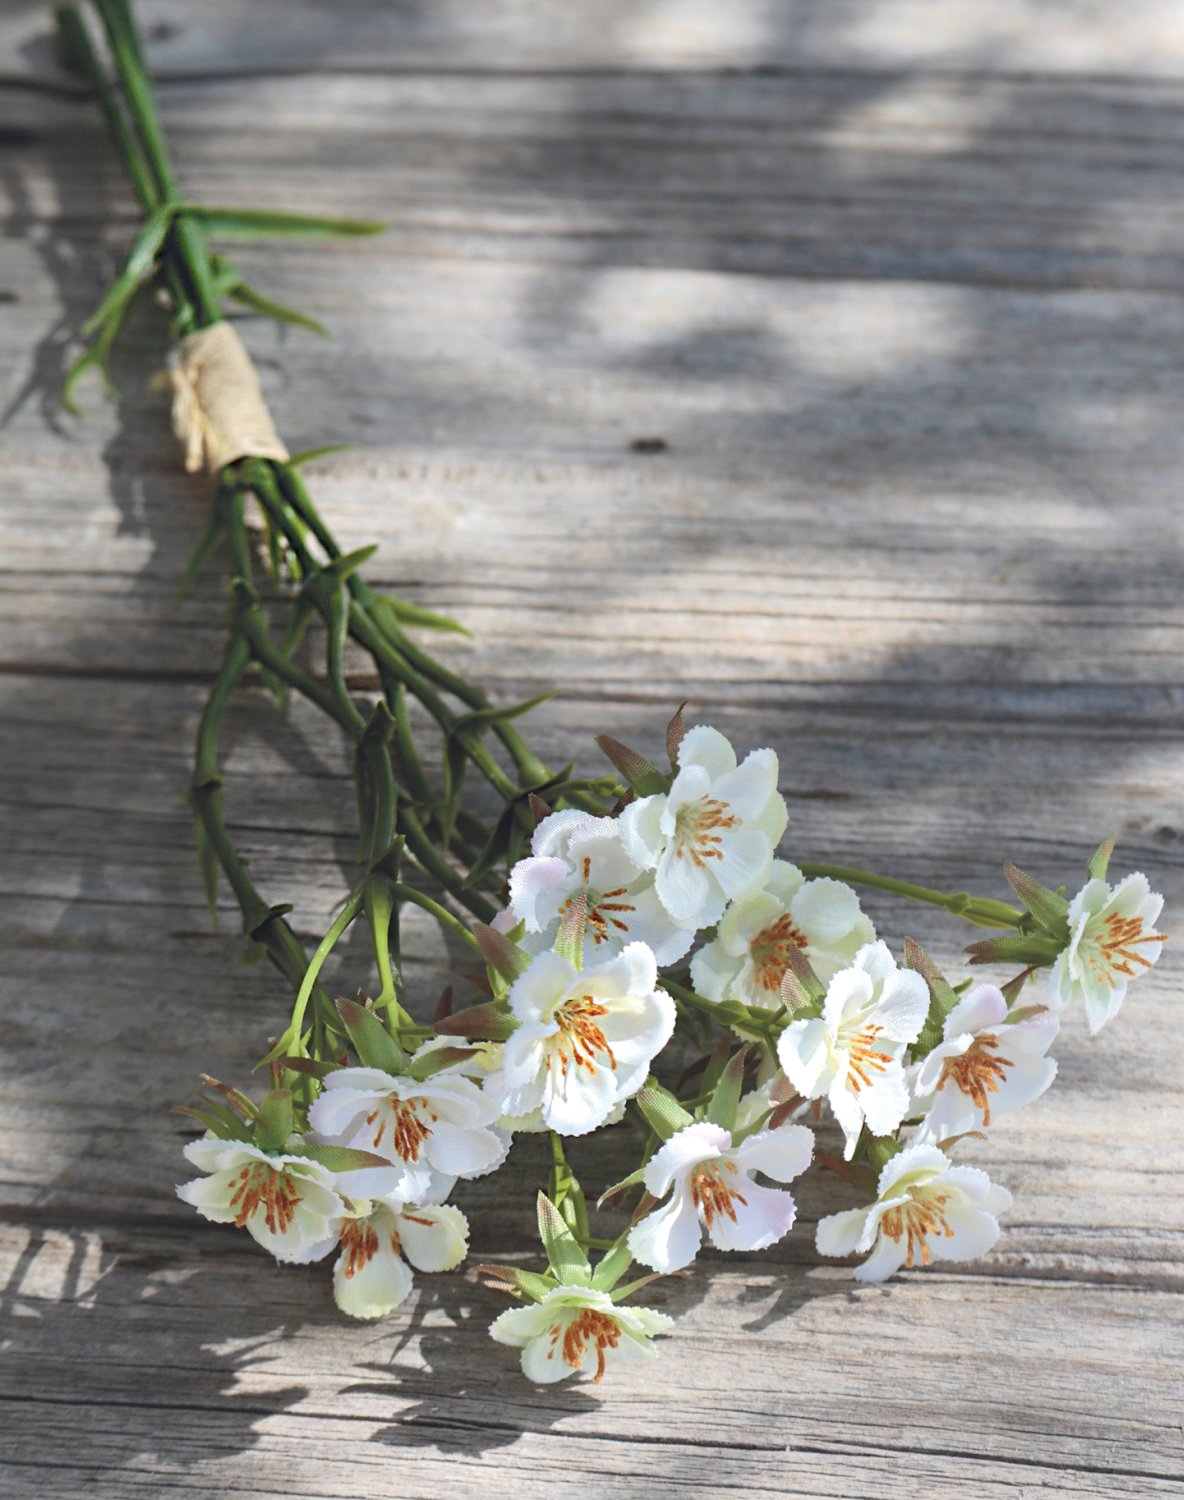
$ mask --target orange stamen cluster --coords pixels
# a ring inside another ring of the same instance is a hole
[[[779,993],[782,980],[790,967],[790,954],[792,950],[806,950],[808,939],[794,925],[787,912],[757,935],[750,948],[756,987],[772,994]]]
[[[599,1383],[604,1377],[606,1366],[606,1350],[618,1348],[621,1336],[620,1326],[610,1316],[594,1309],[585,1309],[569,1324],[558,1323],[551,1329],[550,1342],[552,1353],[562,1339],[561,1350],[563,1359],[574,1371],[581,1368],[589,1344],[595,1344],[597,1367],[594,1382]]]
[[[1140,916],[1124,916],[1117,912],[1110,912],[1103,922],[1101,935],[1096,943],[1096,950],[1086,953],[1086,963],[1096,979],[1106,980],[1112,972],[1131,977],[1136,973],[1135,964],[1148,968],[1152,967],[1152,961],[1135,950],[1141,945],[1166,941],[1168,935],[1144,931],[1143,920]]]
[[[258,1209],[263,1208],[267,1230],[272,1233],[285,1233],[294,1222],[296,1206],[302,1201],[293,1179],[282,1171],[265,1163],[260,1162],[241,1168],[237,1188],[230,1201],[230,1207],[237,1209],[236,1227],[243,1228]]]
[[[991,1119],[989,1095],[997,1090],[1014,1064],[1009,1058],[992,1055],[999,1045],[999,1038],[994,1035],[979,1036],[963,1055],[946,1059],[937,1086],[939,1091],[949,1082],[969,1098],[982,1113],[984,1126],[990,1125]]]
[[[566,1077],[570,1062],[591,1072],[595,1070],[598,1054],[606,1058],[610,1067],[615,1069],[616,1063],[612,1049],[596,1018],[607,1014],[608,1007],[600,1003],[589,993],[566,1001],[554,1014],[559,1036],[558,1055],[562,1074]],[[549,1069],[552,1060],[548,1055],[547,1064]]]
[[[729,804],[708,797],[680,809],[676,817],[675,856],[680,859],[687,855],[697,868],[704,869],[709,860],[722,858],[722,834],[716,831],[729,829],[737,825],[739,820],[729,812]]]
[[[929,1266],[932,1257],[928,1242],[929,1236],[938,1235],[952,1239],[954,1230],[946,1218],[945,1209],[949,1199],[948,1194],[935,1192],[921,1197],[910,1194],[908,1201],[889,1209],[881,1218],[880,1227],[889,1238],[898,1243],[907,1235],[906,1267],[913,1268],[919,1249],[922,1265]]]
[[[628,893],[627,886],[622,886],[602,892],[591,891],[590,884],[592,858],[585,856],[583,860],[583,893],[586,903],[586,925],[596,946],[609,940],[612,935],[610,927],[622,933],[628,934],[628,924],[620,919],[617,913],[624,914],[635,912],[636,906],[619,899]],[[578,897],[573,894],[560,909],[561,920]]]
[[[691,1175],[690,1186],[692,1200],[709,1231],[717,1215],[725,1216],[734,1223],[737,1219],[735,1204],[745,1205],[747,1201],[737,1187],[726,1181],[722,1174],[726,1173],[733,1178],[740,1174],[735,1164],[727,1160],[704,1163],[697,1167]]]
[[[379,1246],[379,1237],[370,1219],[351,1219],[344,1223],[340,1232],[340,1246],[346,1257],[344,1272],[345,1278],[351,1278],[363,1269],[377,1253]],[[397,1233],[392,1231],[392,1247],[396,1254],[401,1246]]]
[[[366,1118],[367,1126],[373,1126],[377,1121],[377,1129],[372,1139],[374,1149],[379,1150],[389,1123],[391,1127],[391,1145],[396,1155],[405,1162],[418,1161],[423,1146],[431,1133],[431,1125],[438,1118],[422,1099],[399,1100],[392,1095],[383,1106],[376,1107]]]
[[[894,1059],[892,1055],[876,1049],[876,1040],[883,1028],[877,1025],[868,1025],[848,1044],[848,1081],[853,1091],[857,1093],[865,1086],[870,1086],[872,1081],[868,1074],[872,1072],[882,1073]]]

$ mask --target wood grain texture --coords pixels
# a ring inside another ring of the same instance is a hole
[[[142,7],[182,176],[195,197],[389,217],[381,241],[240,251],[249,278],[328,323],[332,344],[243,322],[288,443],[354,442],[311,470],[319,501],[348,546],[380,540],[376,579],[470,624],[476,640],[434,644],[501,700],[563,686],[530,722],[543,754],[592,768],[598,729],[654,749],[679,698],[737,739],[776,747],[792,815],[786,850],[998,894],[1003,854],[1053,882],[1073,881],[1093,841],[1116,829],[1123,867],[1146,869],[1177,909],[1184,895],[1181,436],[1184,252],[1179,203],[1184,42],[1175,5],[794,0],[348,4],[155,0]],[[966,1153],[1016,1194],[999,1246],[982,1262],[863,1289],[813,1253],[813,1223],[849,1200],[831,1179],[802,1191],[799,1228],[775,1251],[709,1262],[655,1292],[679,1320],[658,1364],[599,1389],[530,1389],[485,1332],[499,1299],[463,1276],[422,1277],[408,1306],[378,1327],[343,1324],[322,1268],[280,1270],[235,1234],[201,1224],[171,1194],[197,1069],[244,1077],[286,1003],[270,970],[241,965],[233,910],[210,932],[182,801],[193,729],[222,637],[223,595],[213,575],[182,603],[174,586],[202,521],[206,486],[179,474],[159,398],[147,390],[164,334],[151,312],[138,316],[116,361],[120,399],[68,422],[51,399],[65,344],[126,245],[133,210],[95,122],[44,44],[42,5],[15,0],[0,18],[7,230],[0,280],[0,398],[6,494],[0,509],[0,1069],[0,1496],[424,1497],[483,1491],[495,1496],[1152,1496],[1184,1494],[1180,1352],[1184,1335],[1184,1075],[1178,1046],[1179,966],[1171,951],[1096,1044],[1068,1025],[1055,1090]],[[344,747],[300,708],[286,719],[253,687],[227,718],[228,811],[257,878],[312,940],[350,878],[352,798]],[[527,1244],[539,1143],[519,1142],[514,1173],[465,1191],[478,1251],[509,1256]],[[930,912],[870,901],[885,937],[916,936],[953,968],[968,934]],[[450,968],[434,928],[408,918],[407,967],[426,1013]],[[343,991],[369,979],[363,947],[348,943],[330,974]]]

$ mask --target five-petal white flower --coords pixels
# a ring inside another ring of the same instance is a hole
[[[767,880],[774,849],[787,824],[786,803],[777,790],[778,758],[772,749],[753,750],[739,766],[732,746],[721,733],[705,725],[688,729],[678,751],[678,770],[668,794],[658,794],[630,803],[619,816],[624,847],[640,867],[656,870],[655,887],[662,905],[677,924],[700,929],[718,921],[728,901]]]
[[[642,1218],[629,1232],[628,1245],[633,1258],[664,1274],[689,1266],[699,1250],[704,1229],[714,1245],[721,1250],[754,1250],[768,1247],[782,1238],[793,1225],[796,1209],[792,1193],[756,1184],[751,1174],[758,1171],[776,1181],[789,1182],[807,1169],[813,1154],[813,1134],[807,1127],[791,1124],[757,1132],[734,1146],[731,1131],[703,1120],[679,1129],[655,1154],[645,1169],[644,1182],[647,1191],[659,1200],[673,1188],[669,1202]]]
[[[652,1338],[667,1331],[674,1321],[667,1315],[648,1308],[614,1304],[609,1294],[586,1287],[562,1286],[549,1290],[538,1303],[510,1308],[495,1319],[490,1328],[491,1337],[501,1343],[520,1348],[523,1373],[537,1383],[553,1383],[582,1371],[590,1357],[596,1361],[595,1383],[602,1379],[608,1364],[656,1358]]]
[[[764,888],[745,893],[730,904],[719,923],[716,938],[695,955],[691,971],[693,987],[707,998],[775,1009],[780,1003],[780,983],[790,967],[790,950],[800,950],[824,984],[840,969],[850,964],[860,948],[876,939],[873,924],[861,910],[857,895],[849,886],[827,877],[806,881],[800,869],[786,861],[774,860]]]
[[[334,1296],[340,1310],[357,1319],[374,1319],[390,1313],[407,1297],[412,1285],[412,1274],[407,1262],[425,1273],[451,1270],[464,1258],[468,1247],[468,1222],[457,1207],[441,1205],[414,1206],[360,1199],[341,1225],[339,1240],[341,1252],[334,1269]]]
[[[970,1260],[991,1250],[1000,1233],[996,1216],[1011,1205],[1011,1195],[976,1168],[954,1164],[934,1145],[912,1144],[888,1161],[879,1175],[877,1200],[870,1205],[829,1216],[819,1221],[816,1240],[819,1252],[829,1256],[874,1252],[853,1273],[857,1281],[882,1282],[902,1266],[928,1265],[935,1260]]]
[[[651,1060],[672,1036],[676,1010],[669,996],[657,989],[657,968],[652,951],[642,943],[631,943],[608,962],[579,969],[555,952],[540,953],[510,988],[509,1006],[519,1024],[504,1045],[501,1070],[489,1078],[484,1089],[500,1115],[519,1118],[539,1109],[545,1127],[566,1135],[586,1134],[603,1124],[616,1106],[636,1092],[647,1076]]]
[[[930,1002],[927,984],[918,972],[898,968],[886,944],[880,941],[861,948],[851,967],[838,971],[828,986],[821,1017],[791,1022],[778,1041],[778,1058],[792,1085],[806,1099],[826,1097],[845,1135],[845,1158],[851,1160],[864,1122],[875,1136],[893,1133],[909,1111],[909,1092],[901,1058],[906,1046],[917,1038],[926,1020]]]
[[[1132,873],[1113,888],[1097,877],[1088,881],[1071,901],[1068,916],[1070,940],[1053,965],[1049,978],[1048,1003],[1058,1012],[1080,997],[1084,1001],[1090,1034],[1095,1035],[1117,1014],[1123,1002],[1129,980],[1156,963],[1167,936],[1153,930],[1163,907],[1163,896],[1152,891],[1144,874]]]
[[[586,922],[584,959],[589,963],[608,958],[632,941],[644,942],[653,950],[659,967],[676,962],[687,954],[695,936],[692,930],[676,924],[658,898],[653,875],[626,852],[618,820],[606,817],[594,817],[577,810],[560,810],[543,819],[534,832],[531,857],[520,860],[510,873],[510,923],[522,921],[528,934],[545,934],[543,946],[551,946],[563,915],[581,894],[585,897]]]
[[[222,1140],[209,1135],[185,1145],[184,1157],[207,1176],[177,1186],[177,1195],[211,1221],[245,1227],[255,1240],[282,1262],[306,1263],[327,1256],[336,1242],[345,1207],[331,1171],[306,1157],[284,1154],[270,1154],[249,1143]]]
[[[446,1198],[456,1178],[482,1177],[500,1165],[509,1150],[508,1138],[491,1127],[501,1112],[483,1090],[467,1078],[445,1071],[422,1081],[368,1067],[346,1067],[330,1073],[309,1111],[309,1122],[321,1143],[347,1146],[381,1155],[392,1165],[387,1169],[376,1167],[338,1173],[338,1184],[348,1196],[393,1198],[405,1203],[439,1201]]]
[[[962,997],[945,1019],[942,1041],[919,1064],[912,1084],[917,1108],[927,1113],[913,1140],[940,1143],[949,1137],[988,1127],[996,1117],[1033,1101],[1051,1085],[1056,1073],[1056,1061],[1045,1055],[1060,1028],[1056,1014],[1041,1008],[1008,1022],[1008,1002],[996,985],[979,984]]]

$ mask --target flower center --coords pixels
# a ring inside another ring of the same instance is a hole
[[[1144,931],[1143,920],[1140,916],[1124,916],[1117,912],[1111,912],[1106,916],[1094,941],[1093,949],[1086,954],[1086,963],[1095,979],[1111,985],[1113,974],[1121,974],[1129,977],[1135,974],[1134,964],[1150,968],[1154,962],[1137,951],[1138,946],[1166,941],[1168,935]]]
[[[907,1236],[906,1267],[913,1268],[919,1248],[922,1265],[928,1266],[932,1260],[927,1237],[935,1234],[950,1238],[955,1234],[944,1213],[950,1196],[942,1192],[929,1192],[917,1197],[916,1190],[910,1190],[908,1202],[892,1207],[881,1218],[881,1228],[888,1237],[898,1243]]]
[[[243,1228],[258,1209],[263,1209],[267,1229],[272,1233],[285,1233],[293,1223],[297,1206],[302,1200],[292,1178],[280,1170],[265,1163],[256,1163],[242,1168],[236,1190],[231,1198],[229,1207],[237,1209],[236,1227]]]
[[[892,1054],[877,1049],[876,1040],[884,1028],[877,1025],[864,1026],[847,1044],[848,1058],[848,1083],[855,1094],[872,1083],[871,1073],[882,1073],[894,1060]]]
[[[616,1069],[616,1061],[611,1047],[597,1019],[608,1013],[608,1007],[598,1001],[590,993],[565,1001],[553,1015],[558,1031],[554,1046],[559,1059],[562,1074],[565,1078],[572,1062],[577,1068],[584,1067],[591,1073],[595,1070],[598,1054],[603,1054],[611,1068]],[[547,1068],[552,1064],[548,1055]]]
[[[352,1219],[344,1221],[340,1233],[340,1246],[346,1257],[344,1272],[345,1278],[351,1278],[365,1267],[378,1251],[379,1237],[371,1219]],[[392,1231],[392,1248],[397,1255],[400,1248],[399,1234]]]
[[[737,1187],[727,1180],[724,1175],[733,1178],[739,1175],[735,1163],[726,1160],[700,1164],[691,1175],[690,1184],[692,1200],[709,1231],[717,1215],[724,1215],[735,1224],[737,1217],[734,1204],[746,1205],[747,1201]]]
[[[424,1099],[400,1100],[391,1095],[383,1104],[376,1107],[365,1119],[368,1126],[378,1125],[371,1143],[378,1150],[389,1126],[391,1130],[391,1146],[396,1155],[405,1162],[418,1161],[423,1146],[431,1133],[431,1124],[437,1120],[437,1115],[427,1107]]]
[[[609,1315],[593,1309],[584,1309],[568,1324],[558,1323],[551,1329],[550,1340],[552,1353],[562,1338],[562,1358],[574,1370],[580,1370],[589,1345],[594,1343],[597,1359],[597,1370],[593,1381],[599,1383],[604,1376],[606,1365],[606,1350],[618,1348],[621,1336],[620,1326]]]
[[[582,893],[585,897],[587,929],[596,947],[612,938],[611,927],[627,935],[630,927],[617,914],[631,913],[637,910],[635,906],[620,899],[628,894],[627,886],[623,886],[601,892],[596,891],[590,887],[591,857],[584,856],[583,861],[583,880]],[[565,901],[560,910],[561,921],[580,892],[576,892]]]
[[[704,797],[693,803],[684,804],[676,815],[674,840],[676,858],[688,857],[696,867],[702,869],[711,859],[722,859],[722,833],[717,830],[726,830],[736,826],[739,820],[731,813],[729,804],[709,797]]]
[[[989,1126],[991,1119],[989,1095],[995,1092],[1006,1077],[1007,1071],[1014,1066],[1011,1059],[992,1055],[1000,1044],[996,1035],[985,1035],[978,1038],[963,1055],[946,1059],[937,1086],[939,1092],[948,1081],[969,1098],[982,1113],[984,1126]]]
[[[775,994],[779,992],[782,979],[790,967],[790,952],[795,949],[804,951],[807,947],[808,938],[794,926],[789,914],[785,913],[757,935],[750,947],[755,985],[760,989]]]

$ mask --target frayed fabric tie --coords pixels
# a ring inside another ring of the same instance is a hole
[[[219,322],[185,337],[170,359],[169,367],[158,379],[161,385],[172,389],[172,427],[185,448],[185,469],[194,473],[204,466],[212,475],[239,458],[255,457],[286,461],[290,456],[277,432],[262,395],[257,372],[234,327],[226,322]]]

